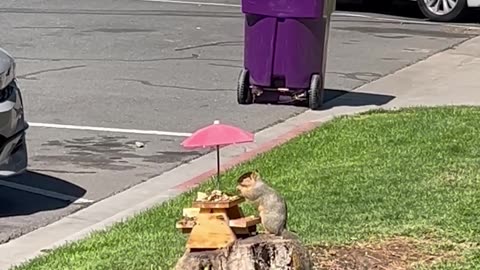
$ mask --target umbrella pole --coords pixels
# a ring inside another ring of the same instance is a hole
[[[216,146],[217,156],[217,190],[220,190],[220,149],[219,145]]]

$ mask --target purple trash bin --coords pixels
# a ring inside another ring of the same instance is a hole
[[[244,68],[240,74],[238,83],[237,94],[238,103],[243,104],[253,103],[255,97],[266,91],[277,91],[290,96],[295,100],[307,100],[311,109],[319,109],[323,102],[326,55],[331,14],[335,7],[335,0],[242,0],[242,11],[245,15],[244,60]]]

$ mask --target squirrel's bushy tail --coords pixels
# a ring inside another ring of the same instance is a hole
[[[281,237],[284,239],[289,239],[300,240],[299,236],[296,234],[292,232],[287,230],[283,230],[281,234]]]

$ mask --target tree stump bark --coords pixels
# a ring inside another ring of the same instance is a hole
[[[243,239],[239,239],[230,248],[208,251],[187,251],[177,263],[175,270],[268,270],[272,269],[299,270],[308,270],[312,269],[311,259],[308,251],[302,244],[298,238],[290,237],[287,239],[271,235],[261,235],[263,234]]]

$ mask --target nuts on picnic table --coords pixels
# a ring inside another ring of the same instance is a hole
[[[214,190],[209,194],[202,192],[197,192],[197,196],[196,201],[201,202],[212,202],[229,201],[233,201],[239,198],[239,196],[235,195],[231,196],[219,190]]]
[[[193,227],[196,223],[197,218],[195,217],[188,217],[184,216],[178,223],[179,224],[182,226],[189,227]]]

